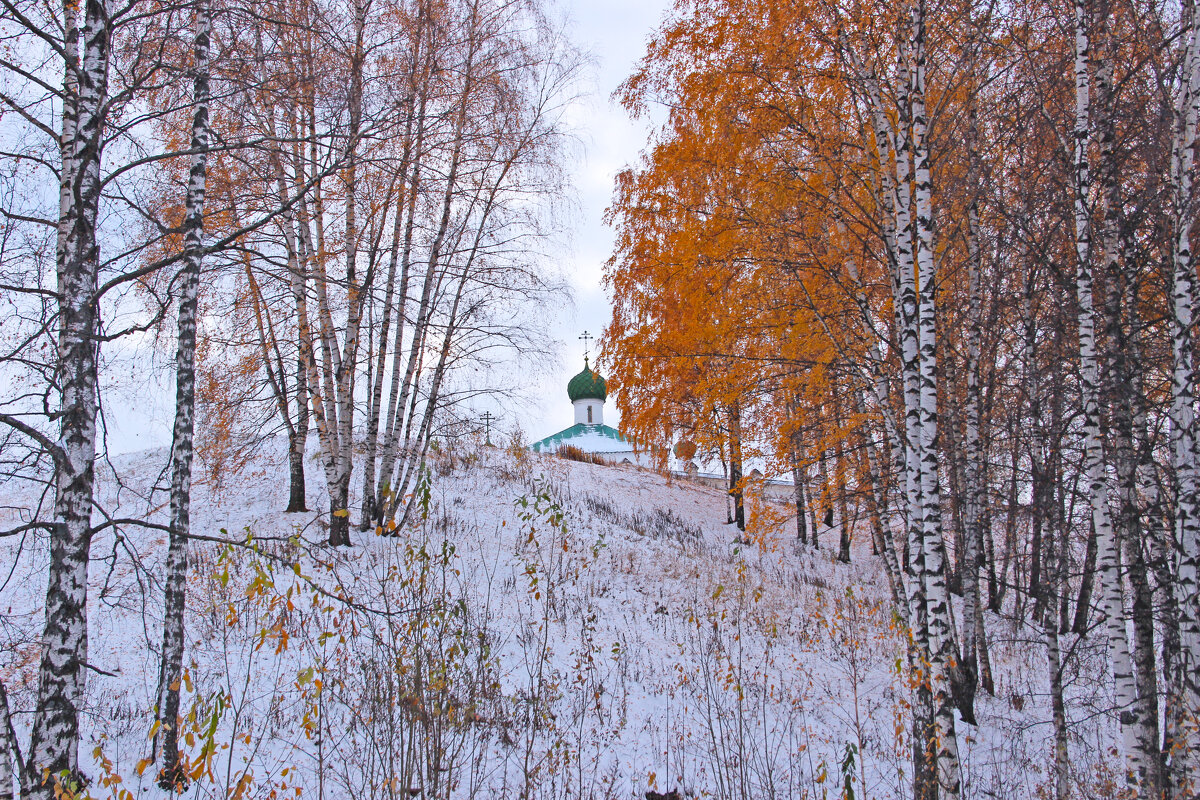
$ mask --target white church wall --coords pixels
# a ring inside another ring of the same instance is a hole
[[[599,425],[603,424],[603,402],[595,399],[581,399],[574,402],[575,420],[575,424],[588,424]]]

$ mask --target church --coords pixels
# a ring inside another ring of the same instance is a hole
[[[603,419],[604,405],[607,399],[607,387],[604,378],[590,368],[588,357],[585,353],[585,363],[582,371],[570,379],[567,385],[567,395],[574,408],[574,425],[532,444],[530,450],[541,453],[553,453],[563,446],[571,446],[614,463],[628,463],[650,466],[649,454],[636,452],[634,443],[628,439],[618,430],[605,424]]]

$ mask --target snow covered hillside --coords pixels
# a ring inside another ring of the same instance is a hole
[[[414,520],[391,535],[355,531],[353,548],[327,549],[318,513],[287,514],[285,450],[271,445],[239,475],[195,489],[193,532],[213,540],[194,543],[189,583],[184,725],[190,797],[303,798],[449,797],[630,798],[656,792],[719,798],[908,797],[910,760],[904,643],[888,601],[885,579],[864,535],[855,542],[850,565],[832,560],[837,548],[797,551],[784,505],[759,507],[751,544],[738,543],[721,492],[632,467],[599,466],[495,448],[438,454],[417,496]],[[149,756],[161,632],[164,532],[120,524],[104,531],[92,547],[89,665],[84,759],[93,797],[162,797]],[[1029,798],[1047,785],[1051,732],[1045,659],[1036,631],[1006,620],[988,620],[997,695],[976,701],[980,725],[960,727],[966,797]],[[1,541],[0,664],[22,742],[27,737],[44,593],[45,539],[33,535]],[[1102,653],[1071,651],[1068,689],[1077,784],[1105,792],[1113,733],[1106,718]],[[110,516],[164,520],[163,450],[123,458],[102,475],[102,506]],[[0,497],[8,523],[36,498]]]

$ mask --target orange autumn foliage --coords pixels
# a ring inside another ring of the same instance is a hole
[[[748,457],[763,456],[775,472],[814,462],[815,453],[877,429],[887,409],[858,401],[878,370],[899,397],[891,271],[881,231],[880,173],[863,81],[856,75],[844,42],[876,63],[895,62],[893,34],[902,9],[853,2],[830,5],[792,1],[705,0],[681,4],[648,47],[647,56],[622,88],[621,101],[634,114],[664,105],[670,111],[639,166],[621,172],[608,218],[618,237],[605,277],[614,297],[614,315],[601,343],[604,361],[623,391],[617,398],[624,424],[641,440],[665,446],[682,437],[696,442],[704,455],[718,455],[728,443],[728,410],[739,407]],[[955,228],[939,232],[940,284],[944,293],[966,293],[965,246],[959,220],[965,219],[966,152],[959,144],[975,84],[961,77],[930,82],[929,103],[941,110],[939,135],[947,139],[935,165],[936,217],[955,221]],[[929,62],[967,63],[956,22],[939,31]]]
[[[796,25],[819,27],[818,16],[803,17],[784,5],[741,2],[698,3],[671,22],[653,43],[640,69],[623,87],[623,103],[635,112],[664,97],[672,112],[640,169],[622,172],[609,216],[619,233],[606,278],[615,298],[615,314],[602,343],[607,365],[625,390],[618,399],[624,423],[641,439],[663,445],[681,437],[695,441],[706,456],[720,453],[729,433],[725,418],[734,406],[741,410],[744,441],[758,443],[760,454],[782,465],[794,448],[794,434],[803,426],[809,443],[826,435],[820,419],[802,419],[798,411],[837,401],[847,388],[846,358],[859,355],[868,340],[845,282],[844,262],[854,259],[873,302],[888,303],[883,262],[870,248],[870,223],[840,211],[840,204],[856,204],[867,218],[873,209],[869,186],[846,181],[840,170],[861,125],[846,84],[829,74],[837,59],[825,36],[801,32]]]

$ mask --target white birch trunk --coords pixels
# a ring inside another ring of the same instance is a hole
[[[804,484],[806,480],[805,471],[799,464],[800,458],[798,444],[798,435],[793,435],[792,473],[793,481],[793,500],[796,512],[796,519],[797,541],[802,545],[806,545],[808,537],[805,515]]]
[[[178,733],[184,647],[188,538],[190,531],[190,498],[195,408],[195,370],[198,294],[203,255],[203,225],[209,140],[209,58],[211,23],[209,0],[199,0],[195,6],[193,116],[190,147],[192,151],[185,205],[184,254],[178,316],[176,410],[173,434],[171,469],[170,526],[165,585],[163,641],[158,690],[157,715],[159,727],[156,743],[160,765],[159,783],[165,790],[182,791],[188,781],[180,766]]]
[[[897,321],[904,401],[905,497],[909,559],[908,565],[910,612],[909,624],[913,645],[909,652],[910,666],[917,674],[913,702],[913,722],[914,796],[922,800],[936,797],[940,776],[936,766],[939,754],[935,697],[937,679],[933,668],[926,565],[925,513],[927,509],[923,492],[927,485],[923,474],[928,465],[924,458],[922,432],[921,314],[915,249],[917,236],[913,199],[913,157],[911,53],[912,41],[902,35],[896,91],[899,116],[895,152],[896,267],[893,290]]]
[[[423,95],[420,112],[421,120],[418,132],[403,250],[399,297],[402,307],[398,317],[388,403],[376,496],[376,525],[382,527],[386,516],[389,520],[396,511],[398,495],[394,487],[394,471],[399,455],[400,434],[405,422],[411,422],[408,405],[410,395],[415,396],[414,385],[419,379],[419,365],[432,308],[431,303],[436,274],[433,269],[426,272],[411,334],[412,340],[406,360],[400,358],[407,318],[407,303],[412,247],[416,215],[416,202],[422,179],[421,161],[424,133],[425,99]],[[457,175],[457,164],[462,142],[461,133],[456,138],[455,155],[452,159],[452,173]],[[430,262],[436,266],[437,258]],[[448,217],[442,216],[448,225]]]
[[[1179,721],[1168,766],[1170,786],[1180,797],[1200,793],[1200,591],[1197,572],[1200,553],[1200,467],[1196,434],[1195,397],[1195,360],[1193,335],[1196,271],[1191,248],[1190,232],[1195,220],[1196,207],[1194,181],[1195,152],[1200,105],[1200,16],[1193,1],[1186,3],[1183,18],[1185,43],[1182,75],[1176,97],[1176,129],[1171,168],[1173,210],[1171,320],[1173,362],[1171,420],[1171,452],[1177,483],[1174,532],[1178,554],[1173,604],[1178,610],[1178,662],[1167,677],[1169,690],[1168,716]]]
[[[1101,608],[1109,641],[1109,653],[1116,689],[1116,700],[1122,736],[1123,749],[1127,762],[1126,781],[1134,787],[1140,772],[1136,688],[1134,684],[1126,629],[1122,587],[1120,549],[1109,510],[1100,416],[1100,367],[1096,343],[1096,304],[1094,296],[1090,213],[1089,209],[1090,179],[1087,150],[1090,137],[1090,87],[1089,74],[1090,46],[1084,0],[1077,0],[1075,7],[1075,77],[1076,99],[1074,174],[1075,235],[1078,266],[1076,285],[1079,307],[1080,380],[1083,417],[1085,469],[1089,501],[1097,542],[1097,568],[1100,586]]]
[[[908,595],[915,611],[910,622],[918,633],[918,640],[923,640],[926,621],[926,607],[923,580],[923,516],[925,508],[921,494],[924,484],[922,478],[923,465],[919,449],[921,439],[919,319],[916,268],[913,250],[915,236],[912,210],[910,105],[908,99],[910,88],[907,67],[902,63],[899,84],[900,121],[894,154],[896,191],[894,200],[896,240],[895,275],[893,281],[893,300],[896,310],[904,402],[904,490],[910,563],[908,567],[909,584]]]
[[[355,378],[357,374],[359,339],[363,305],[368,287],[359,284],[357,270],[359,238],[358,220],[358,152],[362,126],[363,102],[363,71],[365,60],[365,6],[360,0],[354,3],[354,41],[350,64],[349,127],[348,161],[345,183],[345,281],[347,288],[347,318],[342,353],[333,363],[336,405],[336,432],[331,438],[336,442],[336,450],[325,455],[334,462],[334,478],[329,487],[331,514],[328,543],[335,546],[350,546],[349,487],[353,466],[353,431]],[[324,346],[333,352],[337,351],[336,332]],[[329,318],[327,312],[323,309],[323,319]]]
[[[976,111],[971,107],[968,143],[970,164],[969,187],[973,194],[967,219],[969,308],[968,314],[965,416],[965,512],[964,551],[959,555],[963,600],[963,654],[961,668],[962,684],[967,695],[967,706],[973,715],[973,703],[978,681],[978,642],[975,623],[979,604],[979,553],[984,533],[982,520],[985,497],[983,458],[980,436],[982,416],[982,401],[980,384],[982,325],[982,293],[981,282],[982,260],[978,206],[979,184],[978,127]]]
[[[886,252],[895,277],[899,275],[895,179],[892,170],[896,157],[895,142],[883,103],[877,79],[865,70],[856,54],[842,43],[856,76],[865,86],[870,107],[874,139],[880,165],[879,199],[882,210],[881,224]],[[873,340],[868,344],[867,354],[870,370],[863,380],[868,388],[864,390],[881,412],[885,431],[890,445],[891,460],[907,486],[906,438],[897,426],[888,388],[888,379],[883,369],[883,357],[877,342]],[[883,553],[894,598],[907,624],[912,617],[905,577],[906,572],[896,551],[895,538],[885,529],[882,543]],[[881,480],[880,465],[882,461],[873,442],[868,441],[868,458],[877,508],[884,508],[887,494]],[[855,300],[865,321],[872,317],[854,259],[849,257],[844,264],[855,288]],[[865,414],[867,400],[860,394],[856,398],[860,414]],[[893,288],[898,286],[894,278]]]
[[[25,788],[28,797],[48,800],[54,796],[56,783],[67,786],[79,783],[79,714],[84,692],[88,645],[87,586],[96,439],[98,334],[99,326],[96,298],[100,253],[96,231],[101,184],[100,177],[110,41],[110,10],[105,0],[89,0],[84,7],[82,65],[66,63],[63,145],[63,172],[70,191],[60,195],[62,217],[59,222],[57,376],[61,399],[56,460],[54,516],[37,698],[30,743],[28,774],[49,776],[49,780]]]
[[[393,229],[374,382],[369,405],[361,529],[366,530],[373,524],[382,534],[383,491],[391,468],[377,469],[377,456],[380,450],[380,427],[382,421],[385,440],[393,429],[402,360],[400,356],[405,335],[411,247],[415,221],[416,203],[420,189],[421,162],[426,128],[425,113],[428,94],[428,66],[431,56],[425,47],[425,10],[423,5],[418,8],[416,40],[411,65],[409,94],[405,103],[406,118],[403,150],[399,172],[400,184]],[[391,346],[392,364],[387,417],[383,416],[383,392],[389,348],[389,335],[394,339]],[[392,333],[390,324],[394,312],[397,329]],[[397,269],[399,273],[398,291],[396,285]]]
[[[305,355],[303,330],[305,326],[300,319],[300,309],[306,307],[305,294],[307,290],[296,234],[296,214],[290,199],[281,154],[273,149],[269,155],[277,201],[280,207],[286,209],[282,215],[280,227],[287,257],[287,277],[297,318],[297,351],[294,390],[290,395],[287,389],[286,368],[278,349],[278,340],[272,335],[272,345],[279,360],[279,378],[275,387],[277,402],[289,436],[289,500],[286,513],[305,511],[307,506],[304,463],[305,448],[308,430],[308,367]],[[273,109],[268,112],[270,138],[277,141]],[[268,342],[262,338],[264,361],[269,361]],[[248,262],[246,268],[248,278],[253,280]],[[295,417],[293,422],[291,411],[293,399],[295,407]]]
[[[924,588],[928,611],[931,682],[938,739],[937,774],[940,800],[955,800],[961,793],[954,699],[951,690],[950,671],[956,655],[946,580],[946,561],[942,527],[938,442],[938,393],[936,307],[937,283],[932,204],[932,183],[929,165],[928,126],[925,105],[925,0],[916,0],[911,9],[911,92],[916,261],[919,284],[919,388],[921,485]]]
[[[1124,716],[1136,731],[1137,747],[1131,760],[1141,792],[1153,798],[1161,795],[1161,765],[1159,743],[1156,655],[1152,602],[1143,552],[1144,530],[1142,526],[1134,444],[1135,397],[1140,379],[1136,337],[1138,329],[1135,288],[1124,267],[1119,169],[1116,152],[1116,104],[1114,82],[1117,42],[1105,28],[1094,60],[1097,97],[1094,126],[1099,135],[1099,193],[1102,201],[1101,242],[1107,294],[1104,302],[1107,382],[1109,391],[1111,442],[1117,482],[1117,510],[1113,527],[1118,553],[1115,572],[1101,574],[1123,586],[1126,577],[1130,587],[1133,640],[1129,645],[1124,613],[1121,628],[1131,652],[1130,675],[1126,679],[1118,669],[1113,671]],[[1133,707],[1124,706],[1125,697],[1134,699]]]
[[[15,780],[21,772],[21,761],[15,731],[12,722],[7,694],[4,684],[0,680],[0,800],[14,800],[18,797]],[[26,783],[23,775],[22,784]]]
[[[79,3],[66,1],[63,5],[63,26],[64,86],[59,144],[60,154],[59,217],[56,234],[56,261],[60,271],[67,262],[68,239],[70,235],[76,172],[75,135],[78,114],[79,74],[81,67],[79,56],[80,35],[79,22]]]
[[[1047,673],[1051,694],[1052,721],[1054,733],[1053,761],[1055,800],[1067,800],[1070,796],[1070,765],[1068,745],[1068,734],[1065,705],[1063,696],[1062,663],[1056,611],[1052,606],[1047,608],[1042,620],[1042,631],[1047,650]]]
[[[908,547],[907,582],[907,621],[916,652],[910,653],[910,665],[917,671],[929,664],[929,673],[920,675],[914,701],[914,793],[919,797],[959,797],[960,788],[954,706],[948,676],[955,648],[946,582],[946,556],[942,538],[937,430],[936,289],[931,177],[928,164],[927,125],[925,106],[924,3],[912,4],[907,25],[903,26],[895,96],[899,114],[894,137],[877,82],[844,40],[842,44],[854,72],[866,88],[876,143],[883,168],[884,241],[893,269],[893,296],[903,391],[903,429],[894,429],[895,458],[901,470]],[[886,397],[885,385],[876,387],[876,394]]]
[[[337,455],[340,450],[336,437],[338,433],[334,358],[339,351],[328,343],[333,335],[326,288],[328,278],[323,266],[324,252],[320,203],[320,179],[314,185],[315,214],[310,210],[307,197],[303,193],[297,203],[296,228],[300,267],[293,275],[293,288],[297,309],[297,335],[303,368],[307,374],[306,382],[312,414],[322,455],[322,464],[332,500],[338,482]],[[317,308],[318,325],[315,331],[311,321],[306,283],[311,274]],[[304,185],[306,181],[305,157],[300,155],[297,159],[297,184]],[[311,225],[316,225],[317,243],[312,241],[313,233]],[[330,512],[339,511],[335,504]]]
[[[387,426],[381,462],[379,495],[381,502],[380,524],[385,518],[392,522],[403,501],[408,476],[414,474],[408,449],[417,393],[416,384],[420,374],[425,340],[433,310],[432,303],[435,285],[440,281],[442,253],[452,216],[453,202],[459,190],[458,173],[462,157],[470,101],[474,86],[473,69],[477,43],[472,35],[465,65],[463,86],[458,99],[453,142],[438,228],[430,247],[417,318],[407,361],[406,372],[399,397],[395,397],[395,385],[393,381],[393,401],[395,412],[388,412],[393,424]],[[425,429],[433,410],[427,403],[425,418],[417,428]],[[402,439],[400,433],[402,423],[407,431]]]

